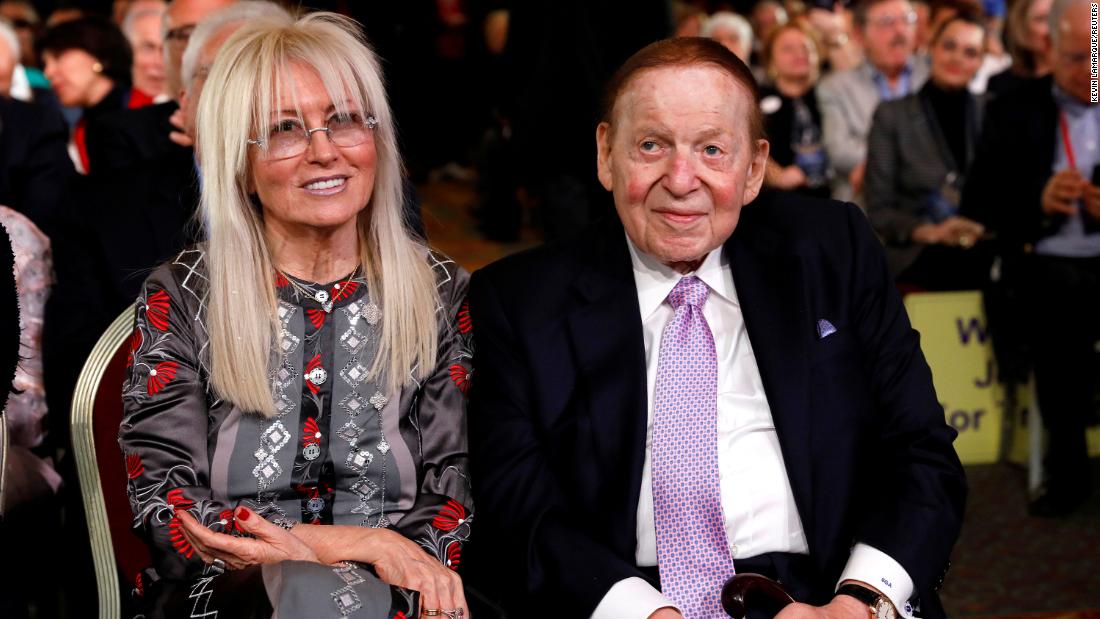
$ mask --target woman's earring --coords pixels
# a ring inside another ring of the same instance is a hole
[[[95,62],[92,66],[93,73],[94,72],[98,74],[103,72],[103,65],[99,62]]]

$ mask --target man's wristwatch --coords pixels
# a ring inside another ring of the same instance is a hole
[[[872,619],[897,619],[898,615],[891,600],[881,593],[867,587],[852,583],[843,584],[837,591],[835,595],[848,595],[868,605]]]

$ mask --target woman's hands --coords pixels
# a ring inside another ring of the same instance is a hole
[[[931,223],[920,224],[911,231],[910,237],[915,243],[930,244],[939,244],[969,248],[985,234],[985,228],[979,223],[964,217],[952,216],[937,224]]]
[[[425,611],[437,609],[450,612],[456,609],[467,609],[460,577],[453,571],[425,552],[419,545],[391,529],[366,529],[370,534],[366,545],[365,562],[372,565],[380,579],[389,584],[420,592],[421,616],[425,616]]]
[[[213,531],[200,523],[185,510],[176,510],[176,516],[180,524],[180,532],[185,536],[204,562],[211,563],[216,559],[223,560],[229,569],[240,569],[254,565],[280,562],[286,560],[319,561],[312,549],[290,532],[266,520],[246,508],[241,507],[234,512],[237,530],[253,535],[254,539],[233,536]]]

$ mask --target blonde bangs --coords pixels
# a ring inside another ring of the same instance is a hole
[[[382,309],[380,347],[370,371],[393,393],[408,381],[424,378],[435,367],[440,302],[427,248],[410,234],[403,220],[403,176],[392,115],[386,98],[379,62],[362,38],[355,21],[330,13],[314,13],[297,20],[268,20],[243,26],[224,43],[206,83],[222,85],[205,91],[200,99],[197,126],[197,149],[204,176],[200,209],[207,229],[210,289],[207,313],[211,341],[210,354],[211,380],[218,395],[246,410],[275,415],[270,383],[277,341],[281,331],[274,280],[274,267],[264,234],[262,211],[249,194],[249,138],[266,135],[286,88],[299,111],[294,85],[288,79],[292,65],[305,65],[316,72],[339,113],[355,111],[374,116],[378,122],[373,134],[376,151],[375,187],[360,217],[360,256],[372,300]]]

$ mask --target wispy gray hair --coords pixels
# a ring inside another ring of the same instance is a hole
[[[242,1],[214,12],[199,22],[190,37],[182,57],[181,70],[181,82],[184,89],[189,90],[198,68],[197,64],[202,50],[209,39],[225,27],[255,20],[270,20],[281,21],[289,25],[293,20],[293,16],[284,8],[273,2],[262,0],[242,0]]]

